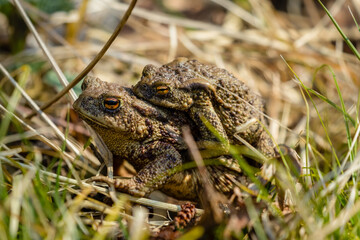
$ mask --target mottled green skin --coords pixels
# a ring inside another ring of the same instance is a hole
[[[137,175],[129,179],[118,180],[114,183],[115,187],[122,191],[139,196],[147,195],[153,191],[158,189],[173,197],[180,199],[196,200],[201,187],[200,181],[196,170],[182,171],[171,175],[168,171],[180,166],[189,159],[187,148],[181,136],[181,128],[186,125],[194,126],[183,112],[164,109],[137,98],[133,93],[131,89],[123,87],[117,84],[104,82],[97,78],[87,77],[82,86],[83,91],[73,106],[76,112],[100,135],[111,152],[118,158],[124,159],[131,163],[137,171]],[[216,189],[226,194],[230,193],[234,184],[239,181],[245,184],[246,180],[237,166],[231,169],[224,166],[210,166],[208,168]],[[106,97],[114,97],[121,100],[121,105],[116,111],[110,111],[105,108],[103,102]],[[105,182],[111,182],[106,178],[101,178]],[[196,129],[192,128],[193,134]]]
[[[274,155],[274,144],[259,122],[255,121],[242,131],[237,133],[237,127],[245,125],[255,119],[260,121],[266,125],[262,114],[264,111],[263,101],[261,97],[253,92],[241,81],[224,69],[218,68],[212,65],[203,64],[195,60],[189,60],[185,58],[179,58],[158,68],[152,65],[145,66],[141,80],[133,87],[134,93],[138,96],[159,106],[186,111],[199,128],[200,132],[199,147],[207,148],[219,143],[217,139],[208,129],[200,117],[201,116],[208,120],[218,133],[228,142],[224,144],[223,149],[226,153],[228,143],[235,144],[240,144],[234,135],[237,134],[266,155],[270,157]],[[158,86],[166,86],[170,89],[167,94],[160,94],[155,91]],[[225,152],[219,151],[220,155]]]

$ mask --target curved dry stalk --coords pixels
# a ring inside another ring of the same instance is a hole
[[[136,6],[137,0],[132,0],[127,10],[119,23],[110,37],[101,50],[89,64],[81,73],[77,75],[73,81],[68,85],[52,99],[46,103],[41,107],[39,111],[31,113],[27,118],[30,118],[34,116],[40,111],[42,111],[46,109],[56,102],[87,75],[104,55],[118,35],[123,28],[125,24],[130,16],[134,7]]]

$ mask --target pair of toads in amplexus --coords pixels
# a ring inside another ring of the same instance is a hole
[[[226,70],[215,66],[184,58],[178,58],[173,61],[160,67],[149,65],[145,66],[141,78],[137,84],[131,88],[124,87],[119,84],[106,82],[94,77],[86,77],[82,85],[82,93],[72,107],[101,137],[114,157],[114,161],[128,161],[137,171],[137,175],[127,179],[113,179],[98,176],[98,180],[113,184],[120,191],[137,196],[148,196],[153,190],[158,190],[178,199],[197,201],[204,184],[200,176],[196,164],[193,164],[193,157],[189,152],[189,147],[198,149],[206,166],[210,182],[216,190],[228,196],[232,194],[235,187],[243,189],[254,184],[252,180],[255,176],[262,185],[271,180],[272,173],[264,176],[264,168],[269,168],[270,159],[278,158],[277,147],[266,129],[267,124],[264,117],[264,104],[262,98],[242,82]],[[188,127],[196,142],[196,146],[190,146],[184,140],[183,134],[184,127]],[[297,158],[290,161],[295,174],[301,174],[301,167]]]

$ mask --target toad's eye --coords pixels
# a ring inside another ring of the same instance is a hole
[[[166,95],[170,90],[169,86],[159,85],[161,86],[157,86],[155,87],[156,91],[156,94],[161,95]]]
[[[112,97],[107,97],[109,98],[105,98],[103,102],[104,106],[107,110],[111,110],[112,111],[117,109],[121,106],[121,102],[120,99]]]

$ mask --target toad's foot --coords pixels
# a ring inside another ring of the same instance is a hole
[[[122,192],[127,193],[134,196],[142,197],[148,194],[148,192],[144,186],[140,183],[134,177],[132,178],[112,179],[106,176],[94,176],[96,177],[92,177],[87,181],[91,181],[102,182],[108,184],[109,186],[113,185],[116,189]]]

